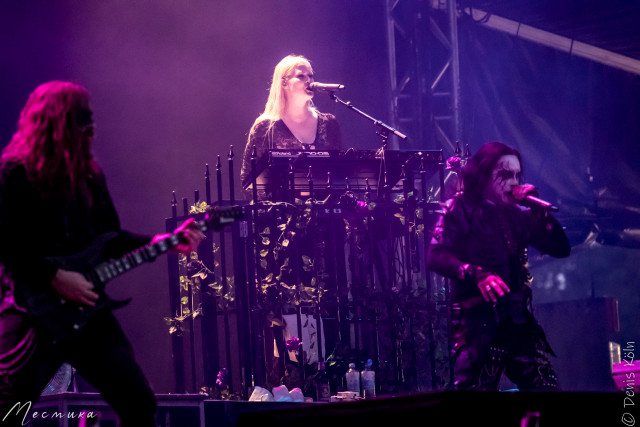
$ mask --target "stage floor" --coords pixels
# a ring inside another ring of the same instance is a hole
[[[371,400],[331,403],[260,402],[211,400],[202,395],[158,394],[158,426],[163,427],[232,427],[289,426],[293,425],[333,427],[337,426],[380,425],[392,426],[421,424],[427,426],[465,426],[518,427],[527,416],[531,421],[539,420],[539,424],[532,422],[529,426],[551,427],[582,426],[597,427],[630,426],[640,415],[640,411],[635,404],[640,397],[629,396],[621,392],[567,392],[545,393],[505,392],[468,392],[445,391],[401,396],[384,396]],[[77,419],[80,413],[91,414],[98,418],[100,427],[116,427],[116,417],[97,393],[68,393],[46,396],[34,403],[26,420],[34,427],[71,427],[93,425]]]

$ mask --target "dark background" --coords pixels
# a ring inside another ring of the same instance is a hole
[[[41,83],[54,79],[71,80],[85,85],[91,92],[97,131],[94,153],[103,167],[124,228],[147,233],[164,232],[164,219],[170,215],[172,191],[192,202],[194,189],[204,194],[204,164],[215,165],[218,154],[225,160],[230,146],[239,160],[252,122],[263,110],[274,65],[287,54],[302,54],[310,59],[318,82],[343,83],[348,89],[340,96],[377,119],[389,121],[390,87],[387,55],[385,2],[381,0],[348,0],[299,1],[281,0],[190,1],[161,0],[136,2],[63,0],[59,1],[3,2],[0,8],[0,139],[4,146],[12,136],[18,116],[30,92]],[[607,295],[620,299],[621,323],[620,342],[639,338],[637,312],[640,307],[640,258],[638,254],[640,198],[640,89],[639,76],[496,32],[463,18],[459,22],[464,141],[474,152],[484,142],[498,140],[514,145],[523,152],[526,180],[538,186],[543,197],[558,203],[575,250],[569,260],[555,261],[533,256],[537,302],[547,302]],[[466,1],[500,15],[638,58],[640,12],[633,2]],[[161,259],[117,280],[109,289],[114,296],[133,296],[132,304],[116,312],[157,392],[172,391],[169,333],[163,318],[169,315],[167,264]],[[341,123],[345,147],[377,149],[379,141],[372,124],[320,94],[315,101],[321,111],[334,113]],[[432,147],[432,141],[410,141],[409,148]]]
[[[600,297],[614,297],[619,301],[620,331],[609,338],[623,344],[640,336],[640,323],[638,319],[640,271],[640,118],[640,76],[487,28],[465,16],[459,21],[462,101],[465,142],[470,144],[473,153],[485,141],[496,140],[510,143],[522,152],[525,180],[538,186],[542,198],[552,201],[560,207],[558,217],[565,227],[573,247],[569,259],[557,260],[531,252],[530,260],[534,277],[534,304]],[[508,1],[474,0],[459,2],[511,20],[640,60],[640,4],[629,1]],[[576,339],[572,342],[578,352],[595,328],[584,330],[585,340]],[[553,329],[569,331],[575,322],[555,324]],[[606,319],[594,318],[593,322],[604,323]]]

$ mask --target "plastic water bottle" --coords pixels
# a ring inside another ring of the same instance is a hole
[[[366,365],[361,374],[362,380],[363,396],[365,399],[369,399],[375,397],[375,372],[372,368],[373,363],[371,359],[368,359]]]
[[[350,363],[348,371],[345,375],[347,384],[347,391],[357,392],[360,397],[360,372],[356,368],[354,363]]]

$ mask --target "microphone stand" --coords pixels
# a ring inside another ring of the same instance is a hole
[[[333,100],[338,103],[359,114],[372,122],[378,129],[377,133],[381,139],[381,147],[379,151],[381,154],[381,174],[378,183],[378,196],[383,195],[385,199],[388,194],[389,185],[388,182],[387,158],[388,140],[389,134],[393,134],[406,141],[407,136],[383,122],[372,117],[352,105],[350,101],[345,101],[336,96],[334,92],[330,91],[328,95]]]
[[[390,225],[392,204],[390,198],[390,186],[388,180],[388,167],[387,160],[388,138],[391,133],[403,140],[407,140],[407,136],[379,120],[375,119],[352,105],[350,101],[344,101],[337,97],[333,91],[329,91],[329,98],[368,119],[378,128],[377,133],[381,139],[381,147],[378,151],[381,155],[380,177],[378,179],[378,195],[384,202],[385,208],[384,210],[386,219]],[[383,287],[386,280],[389,292],[397,279],[394,266],[392,226],[387,228],[387,246],[388,254],[387,277],[385,281],[383,278]],[[396,362],[393,367],[395,380],[399,380],[399,367]],[[375,321],[377,325],[377,314]]]

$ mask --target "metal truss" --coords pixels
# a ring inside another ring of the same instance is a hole
[[[466,7],[461,12],[468,15],[476,22],[488,28],[506,33],[512,36],[520,38],[580,57],[629,72],[640,75],[640,60],[623,55],[566,37],[530,26],[523,23],[498,16],[476,8]]]
[[[410,147],[399,147],[414,149],[455,149],[456,144],[461,138],[460,99],[460,82],[457,27],[457,6],[455,0],[386,0],[386,12],[387,18],[389,67],[391,82],[391,97],[392,125],[408,135]],[[392,148],[398,148],[396,140],[391,142]]]
[[[460,77],[457,26],[457,6],[455,0],[386,0],[389,64],[392,94],[391,101],[392,125],[408,135],[409,145],[395,148],[421,150],[441,150],[461,156],[460,141],[462,137],[460,102]],[[453,372],[449,355],[451,342],[448,314],[448,281],[425,270],[426,296],[431,308],[429,327],[416,336],[425,336],[425,342],[414,342],[416,355],[426,349],[428,370],[418,368],[418,387],[422,390],[435,390],[452,387]],[[448,170],[446,181],[452,173]]]

